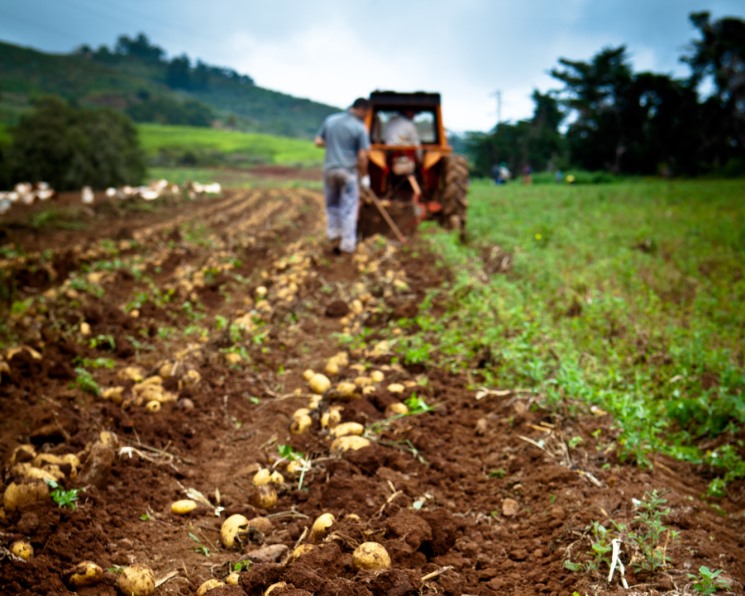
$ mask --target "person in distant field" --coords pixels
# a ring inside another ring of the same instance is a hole
[[[383,137],[384,143],[388,145],[398,145],[419,146],[421,143],[419,135],[413,121],[415,114],[414,110],[403,110],[398,114],[394,115],[386,124]]]
[[[370,183],[368,172],[368,152],[370,145],[368,134],[363,122],[369,110],[369,101],[363,98],[357,98],[348,110],[328,116],[323,122],[315,139],[316,146],[325,148],[324,169],[324,179],[327,225],[327,236],[332,245],[333,254],[352,253],[356,250],[359,201],[358,174],[360,185],[369,189]]]
[[[523,168],[523,183],[526,184],[532,184],[532,167],[528,164],[526,164]]]

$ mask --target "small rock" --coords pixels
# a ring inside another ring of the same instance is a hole
[[[289,546],[282,544],[273,544],[250,552],[245,555],[247,559],[248,559],[255,563],[271,563],[276,562],[283,558],[289,551]]]
[[[519,510],[519,506],[518,502],[510,498],[505,498],[502,503],[502,514],[507,517],[513,517],[517,514]]]

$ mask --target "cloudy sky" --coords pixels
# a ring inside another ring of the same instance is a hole
[[[446,122],[452,130],[489,130],[498,122],[528,118],[532,113],[531,91],[560,88],[559,82],[547,74],[560,57],[586,61],[605,46],[627,45],[634,69],[685,76],[689,70],[678,60],[696,35],[687,15],[707,9],[715,19],[730,15],[745,19],[745,0],[211,0],[0,0],[0,40],[50,52],[65,53],[82,44],[114,46],[117,36],[145,33],[152,43],[164,49],[169,58],[183,54],[211,65],[229,67],[252,78],[263,87],[341,107],[376,89],[441,91]]]

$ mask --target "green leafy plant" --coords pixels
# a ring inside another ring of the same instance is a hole
[[[188,537],[192,540],[198,544],[194,549],[196,553],[197,552],[209,558],[211,555],[210,549],[202,543],[201,539],[192,532],[188,532]]]
[[[101,393],[101,389],[94,379],[90,372],[87,369],[80,367],[75,368],[76,377],[73,385],[83,391],[91,394],[98,397]]]
[[[232,572],[238,572],[245,571],[249,570],[253,562],[249,560],[240,560],[232,564]]]
[[[633,531],[629,532],[629,537],[639,548],[643,558],[639,568],[646,570],[653,571],[666,565],[669,560],[667,553],[667,541],[677,539],[678,533],[670,529],[663,524],[663,518],[670,514],[670,508],[664,507],[666,500],[655,489],[646,493],[643,499],[633,501],[636,513],[632,521]],[[667,540],[662,544],[663,536],[667,536]]]
[[[70,489],[66,490],[59,485],[56,481],[50,480],[45,480],[46,484],[50,487],[50,495],[52,499],[58,506],[62,508],[66,507],[72,510],[77,508],[76,502],[79,498],[79,493],[85,489]]]
[[[721,590],[727,590],[731,588],[730,582],[719,577],[724,570],[712,570],[705,566],[700,566],[698,575],[688,573],[690,579],[694,580],[693,587],[695,591],[705,595],[709,595]]]
[[[410,397],[403,401],[406,406],[407,406],[409,411],[407,415],[416,415],[425,413],[433,411],[435,409],[433,407],[428,405],[424,399],[420,397],[413,393]]]

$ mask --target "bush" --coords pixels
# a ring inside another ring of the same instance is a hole
[[[80,109],[72,106],[59,97],[48,97],[37,101],[33,112],[21,118],[19,124],[11,131],[12,141],[7,150],[8,171],[12,182],[27,181],[45,181],[58,190],[75,190],[87,185],[97,188],[127,184],[140,184],[145,174],[145,164],[144,155],[139,145],[136,128],[126,116],[108,109]]]

